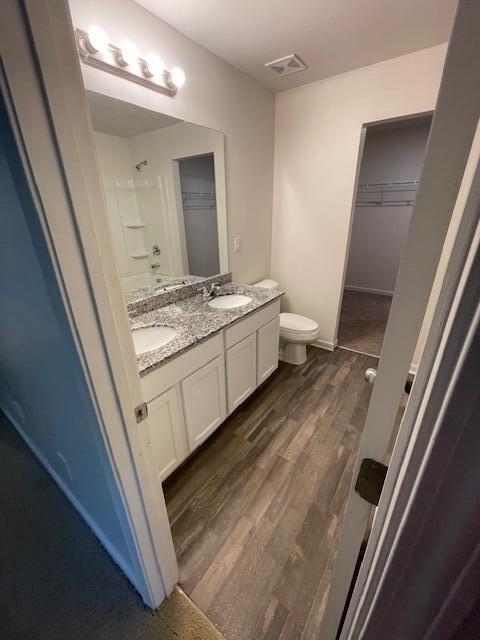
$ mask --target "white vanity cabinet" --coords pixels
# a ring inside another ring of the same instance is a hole
[[[181,384],[185,416],[186,428],[191,452],[202,443],[224,420],[226,416],[225,368],[223,355],[216,358],[183,380]]]
[[[260,385],[278,368],[279,342],[279,335],[280,323],[278,315],[272,320],[258,330],[257,335],[257,355],[256,378],[256,384]]]
[[[163,393],[148,404],[148,410],[150,430],[150,444],[156,468],[160,482],[170,475],[189,454],[178,386]]]
[[[231,412],[241,405],[250,394],[271,375],[278,365],[278,347],[280,300],[275,301],[237,321],[198,345],[193,347],[141,378],[141,386],[148,409],[151,447],[160,481],[162,481],[202,443],[212,434]]]
[[[253,333],[230,348],[226,352],[226,372],[228,407],[228,412],[231,413],[254,391],[257,385],[256,365],[257,355],[257,348],[256,333]]]

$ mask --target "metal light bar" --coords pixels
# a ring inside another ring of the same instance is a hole
[[[177,92],[177,87],[172,81],[170,72],[162,69],[157,75],[150,70],[148,61],[138,57],[132,63],[127,63],[123,58],[122,49],[108,42],[104,50],[97,50],[91,45],[88,33],[78,28],[75,31],[75,37],[80,58],[84,63],[91,66],[163,94],[174,98]]]

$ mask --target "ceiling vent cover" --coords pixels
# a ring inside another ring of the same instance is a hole
[[[307,66],[301,59],[297,54],[291,54],[283,58],[275,60],[265,64],[265,67],[271,68],[274,71],[281,77],[287,76],[307,69]]]

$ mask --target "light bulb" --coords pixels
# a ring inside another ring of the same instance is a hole
[[[94,53],[101,52],[101,53],[105,52],[108,48],[108,35],[103,29],[95,25],[90,27],[88,31],[88,40],[87,45],[91,52]]]
[[[185,74],[183,70],[177,67],[175,67],[171,72],[170,76],[173,83],[176,87],[180,88],[185,82]]]
[[[164,64],[162,60],[156,55],[151,54],[146,57],[146,73],[147,77],[160,76],[163,72],[164,68]]]
[[[120,54],[118,57],[118,61],[122,66],[126,66],[134,64],[137,60],[139,56],[139,52],[137,46],[131,41],[125,41],[122,46]]]

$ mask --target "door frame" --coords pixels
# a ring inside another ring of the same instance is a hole
[[[373,636],[376,632],[373,614],[378,621],[379,612],[390,606],[395,587],[405,575],[415,575],[419,567],[408,565],[421,531],[427,527],[433,501],[441,491],[446,469],[457,456],[456,448],[467,426],[463,417],[470,395],[474,396],[478,383],[478,364],[473,368],[467,362],[475,335],[480,325],[479,283],[480,279],[480,125],[479,121],[457,204],[462,214],[444,281],[416,378],[397,439],[372,529],[340,638],[346,640]],[[440,577],[447,549],[433,545],[431,551],[432,559]],[[460,375],[464,386],[462,402],[457,405],[449,404],[457,391]],[[461,585],[444,581],[443,589],[451,596]],[[428,610],[432,625],[438,624],[439,610]],[[445,500],[444,522],[450,522],[450,504]],[[466,372],[472,386],[465,383],[465,364],[469,367]],[[450,411],[450,420],[445,420],[446,410]],[[387,579],[389,587],[382,590]],[[452,420],[452,412],[459,422]],[[457,433],[452,434],[453,423]],[[469,513],[469,504],[463,511]],[[429,490],[423,488],[427,483]]]
[[[447,233],[463,179],[468,180],[466,169],[474,143],[480,110],[480,87],[471,61],[480,55],[480,43],[476,35],[480,26],[480,7],[469,0],[460,0],[449,46],[428,144],[422,179],[413,211],[408,235],[400,267],[375,382],[353,476],[357,478],[361,460],[371,458],[381,461],[385,459],[397,411],[414,352]],[[372,507],[355,492],[352,483],[347,504],[335,568],[322,629],[324,637],[328,640],[335,638]],[[379,536],[371,536],[347,614],[346,624],[359,604],[357,598],[362,585],[370,554],[383,548],[383,539]],[[417,385],[426,368],[424,354],[417,376]],[[376,532],[383,532],[378,509],[374,524]],[[381,502],[387,506],[391,497],[384,491]],[[345,624],[341,639],[348,638]],[[461,247],[465,258],[469,245]],[[406,413],[401,428],[406,431]],[[456,268],[451,255],[449,267]],[[463,213],[468,217],[469,211],[467,207]]]
[[[129,324],[109,232],[106,206],[95,155],[93,136],[68,7],[66,0],[7,0],[2,6],[4,20],[0,28],[0,58],[5,80],[2,88],[26,174],[29,180],[66,311],[98,419],[99,432],[116,485],[111,494],[120,496],[115,504],[128,546],[133,567],[121,566],[148,606],[155,608],[169,595],[178,580],[178,569],[163,492],[157,478],[148,435],[148,418],[137,425],[134,409],[143,400]]]
[[[164,498],[155,475],[155,469],[148,443],[148,421],[136,424],[133,410],[143,399],[121,288],[109,235],[107,214],[95,156],[92,132],[68,8],[65,0],[7,0],[3,7],[5,19],[0,48],[18,123],[19,142],[25,151],[25,167],[30,172],[43,208],[43,225],[72,327],[99,417],[103,439],[122,499],[122,508],[127,515],[122,521],[133,542],[130,550],[139,575],[137,587],[148,606],[157,607],[178,580],[178,570]],[[394,416],[408,370],[439,255],[470,147],[473,112],[478,91],[476,86],[461,94],[462,109],[451,108],[455,98],[444,76],[441,89],[446,95],[448,116],[438,123],[438,129],[447,129],[459,121],[463,135],[459,140],[452,140],[444,133],[431,155],[438,154],[448,144],[451,157],[443,158],[443,171],[433,170],[426,181],[426,168],[415,208],[427,210],[427,219],[418,223],[423,229],[434,226],[436,244],[427,258],[427,273],[418,279],[415,269],[416,246],[405,252],[392,309],[401,305],[401,299],[415,282],[415,314],[400,330],[402,351],[387,385],[386,367],[391,366],[386,357],[380,367],[373,395],[386,394],[383,410],[390,405]],[[471,61],[478,58],[480,43],[475,47],[471,34],[479,26],[467,14],[475,10],[472,2],[461,0],[459,12],[453,39],[458,48],[450,46],[446,64],[458,69],[461,77]],[[446,175],[449,189],[428,189],[429,181],[442,183]],[[395,323],[390,323],[386,334],[393,334],[403,316],[395,313]],[[384,438],[376,450],[380,455],[385,448]],[[467,46],[458,46],[464,36]]]
[[[336,320],[334,343],[341,347],[338,342],[338,333],[345,289],[345,284],[349,261],[354,221],[357,214],[356,205],[361,168],[364,158],[365,146],[368,133],[377,126],[398,122],[403,122],[429,116],[433,119],[433,111],[430,110],[411,114],[407,114],[377,121],[367,122],[362,124],[360,134],[353,193],[347,240],[341,285],[341,295],[339,301]],[[388,292],[378,292],[382,295],[393,298],[393,291],[391,297]],[[411,373],[415,373],[416,369],[412,364]],[[372,289],[372,293],[376,292]]]

